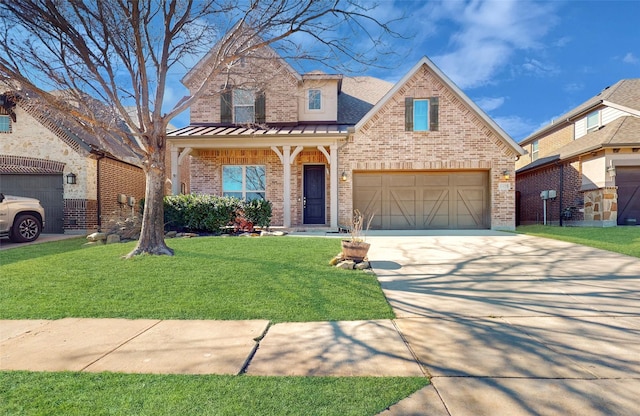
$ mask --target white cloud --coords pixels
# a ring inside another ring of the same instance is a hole
[[[499,117],[493,117],[493,120],[504,130],[517,142],[519,142],[538,129],[538,124],[518,116],[505,116]]]
[[[450,1],[441,2],[441,16],[457,25],[457,31],[451,36],[450,41],[453,51],[439,56],[434,56],[434,61],[462,88],[472,88],[490,83],[493,76],[508,63],[515,51],[541,47],[540,41],[557,20],[554,14],[555,3],[543,3],[527,0],[516,1],[494,0],[475,0],[462,2]]]
[[[583,83],[568,83],[570,84],[566,84],[563,88],[563,91],[570,93],[581,91],[585,88]]]
[[[526,72],[538,76],[545,76],[558,74],[559,70],[553,65],[547,64],[535,59],[527,59],[523,65],[522,64],[522,69]]]
[[[474,100],[475,103],[486,112],[492,111],[502,106],[505,101],[505,97],[484,97]]]
[[[640,62],[640,58],[639,60],[632,52],[628,52],[622,59],[623,62],[625,63],[632,64],[636,64]]]

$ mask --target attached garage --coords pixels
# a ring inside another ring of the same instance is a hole
[[[618,225],[625,225],[628,219],[634,219],[640,223],[640,167],[626,167],[620,166],[616,168],[616,176],[615,181],[618,188]]]
[[[387,229],[394,230],[409,229],[413,230],[436,229],[489,229],[491,225],[490,218],[489,175],[488,171],[468,171],[422,172],[410,171],[408,172],[354,172],[353,181],[353,207],[364,213],[375,213],[370,229]]]
[[[45,211],[45,227],[43,232],[48,233],[63,233],[64,204],[63,199],[63,178],[62,174],[2,174],[0,177],[0,192],[5,194],[39,199]]]

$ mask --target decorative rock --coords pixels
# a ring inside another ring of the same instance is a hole
[[[337,268],[342,269],[349,270],[353,270],[355,266],[355,262],[351,260],[340,261],[336,266]]]
[[[176,237],[177,233],[176,231],[168,231],[165,235],[166,238],[172,238]]]
[[[107,235],[104,233],[98,232],[96,232],[91,234],[86,237],[90,242],[102,241],[107,239]]]
[[[263,230],[260,234],[262,236],[282,236],[286,235],[286,233],[282,231],[267,231]]]
[[[368,261],[364,261],[359,263],[358,262],[355,266],[355,269],[360,270],[370,269],[371,267],[369,262]]]
[[[119,243],[121,240],[120,236],[117,234],[111,234],[107,236],[106,240],[106,244]]]
[[[105,241],[103,240],[99,240],[95,241],[90,241],[82,245],[85,246],[105,245]]]

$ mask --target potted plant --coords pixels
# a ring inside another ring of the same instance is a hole
[[[342,240],[342,256],[344,260],[352,260],[356,262],[362,262],[367,255],[370,245],[370,243],[365,242],[365,236],[363,233],[363,226],[365,231],[368,231],[370,225],[374,215],[372,214],[366,217],[358,210],[356,209],[351,221],[350,234],[351,238]]]

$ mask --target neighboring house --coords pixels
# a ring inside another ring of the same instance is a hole
[[[640,79],[626,79],[618,82],[523,140],[521,144],[528,152],[517,163],[516,189],[518,194],[519,220],[521,224],[543,223],[545,219],[545,203],[540,196],[543,191],[555,191],[555,198],[546,200],[546,223],[551,224],[586,226],[609,226],[635,224],[640,218]]]
[[[301,75],[269,49],[264,55],[274,56],[267,66],[264,59],[255,61],[267,82],[251,83],[252,77],[245,74],[252,66],[252,59],[241,60],[230,72],[209,82],[207,93],[192,105],[190,125],[170,133],[167,138],[172,147],[173,193],[179,193],[178,162],[190,155],[190,192],[236,196],[243,198],[266,198],[273,203],[273,225],[302,229],[314,226],[325,226],[335,230],[350,223],[354,209],[374,214],[371,229],[515,229],[514,162],[524,151],[425,56],[395,85],[370,77],[348,77],[316,71]],[[195,90],[216,54],[210,53],[181,80],[191,91]]]
[[[45,210],[46,220],[45,233],[58,233],[81,234],[99,229],[105,220],[114,216],[131,215],[145,191],[145,177],[135,152],[118,137],[108,134],[89,134],[77,123],[68,118],[58,110],[48,106],[32,94],[6,89],[0,95],[0,193],[39,198]]]

